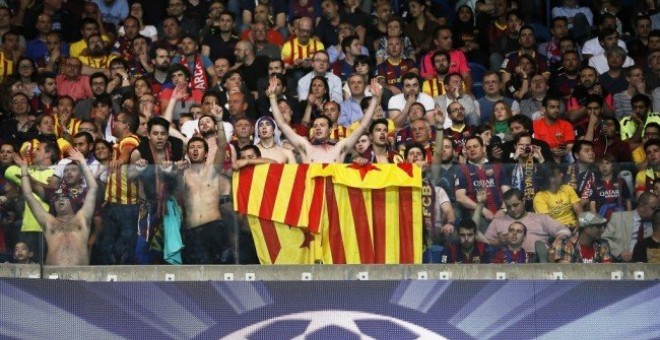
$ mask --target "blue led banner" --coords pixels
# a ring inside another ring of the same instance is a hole
[[[284,281],[224,282],[97,282],[15,279],[0,279],[0,337],[65,339],[160,338],[205,338],[254,339],[323,338],[350,339],[362,337],[402,339],[483,338],[542,338],[551,339],[574,338],[626,338],[643,339],[660,337],[660,283],[647,281],[322,281],[298,282]]]

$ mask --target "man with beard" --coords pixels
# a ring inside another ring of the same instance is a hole
[[[158,233],[157,229],[162,227],[163,205],[170,195],[174,194],[172,164],[181,161],[183,156],[183,144],[180,139],[169,136],[170,123],[162,117],[154,117],[149,120],[147,124],[148,137],[142,138],[137,148],[132,152],[130,161],[132,165],[129,175],[139,179],[139,195],[141,203],[138,224],[139,235],[136,247],[136,258],[138,264],[149,264],[155,261],[155,254],[150,251],[150,245],[153,237]]]
[[[566,118],[572,121],[576,121],[586,114],[586,98],[590,95],[600,95],[604,100],[604,113],[610,115],[614,113],[614,109],[613,98],[611,94],[604,90],[599,81],[596,69],[590,66],[586,66],[580,70],[580,85],[573,89],[571,96],[567,99]]]
[[[607,154],[609,154],[615,157],[616,162],[621,163],[627,163],[632,162],[632,153],[629,144],[621,140],[620,135],[620,123],[615,117],[609,116],[603,116],[601,112],[602,108],[596,108],[596,105],[602,105],[601,101],[592,101],[586,106],[589,111],[595,110],[596,112],[590,114],[588,124],[583,139],[592,142],[594,146],[594,153],[597,158]]]
[[[160,93],[162,89],[163,84],[167,83],[168,77],[168,73],[170,65],[170,60],[169,53],[167,49],[163,47],[154,47],[150,52],[149,56],[154,69],[153,72],[147,75],[146,78],[150,85],[153,93]]]
[[[544,114],[543,118],[533,122],[533,128],[535,137],[547,143],[549,146],[554,156],[553,159],[559,163],[564,159],[573,145],[575,138],[573,127],[569,122],[560,118],[561,99],[553,95],[549,94],[542,100],[542,109]]]
[[[98,96],[107,94],[108,77],[102,72],[97,72],[89,76],[89,82],[92,94],[92,97],[80,100],[77,101],[74,107],[74,116],[79,120],[87,120],[91,118],[91,114],[93,109],[92,105]]]
[[[561,57],[561,73],[551,78],[551,83],[553,87],[565,100],[570,98],[574,88],[576,88],[580,82],[580,77],[579,73],[580,67],[580,57],[578,51],[571,50],[564,53]]]
[[[521,247],[527,252],[532,252],[538,255],[546,253],[552,239],[567,237],[571,235],[571,231],[567,228],[546,214],[539,214],[527,211],[523,198],[523,192],[514,188],[504,193],[503,197],[506,208],[506,214],[502,216],[494,218],[489,225],[485,235],[484,241],[495,247],[500,247],[507,244],[509,228],[512,223],[517,222],[524,224],[527,228],[527,233]],[[547,259],[544,255],[542,261]]]
[[[202,98],[201,112],[193,114],[193,119],[182,124],[180,132],[188,138],[192,138],[199,129],[199,120],[204,115],[210,115],[214,116],[212,110],[214,106],[220,106],[220,101],[216,92],[211,91],[207,91]],[[222,122],[226,135],[229,139],[233,134],[234,128],[232,124],[228,122]],[[215,117],[216,121],[220,117]],[[191,114],[193,111],[191,108]]]
[[[100,34],[98,22],[92,18],[84,18],[80,23],[80,31],[82,38],[78,41],[71,43],[69,50],[69,55],[72,57],[79,57],[84,54],[85,51],[88,47],[88,38],[92,35],[96,34]],[[109,37],[102,37],[102,41],[109,41]]]
[[[43,113],[48,114],[53,114],[53,107],[57,96],[56,77],[55,73],[46,72],[40,74],[37,80],[38,90],[39,88],[39,94],[32,97],[31,102],[32,110],[38,115]]]
[[[234,67],[240,72],[245,84],[254,97],[257,98],[257,80],[268,75],[268,64],[269,60],[267,56],[255,56],[253,44],[248,41],[239,41],[235,47],[235,51],[236,63]]]
[[[435,71],[435,75],[433,78],[425,80],[422,85],[422,92],[427,94],[434,98],[445,93],[444,78],[449,72],[449,67],[451,59],[448,53],[444,51],[436,51],[433,55],[432,60]]]
[[[283,147],[280,138],[281,133],[274,120],[266,115],[257,120],[255,126],[256,132],[254,138],[254,144],[260,149],[261,157],[271,159],[278,163],[296,163],[295,157],[292,151]]]
[[[462,153],[467,139],[473,135],[474,128],[465,123],[465,110],[460,102],[451,102],[447,108],[447,111],[451,120],[451,126],[445,129],[444,133],[453,143],[453,147],[455,152],[460,155]]]
[[[469,219],[463,219],[458,226],[458,238],[457,242],[452,243],[446,248],[441,260],[442,263],[455,263],[472,264],[489,263],[490,259],[490,247],[485,243],[476,240],[478,229],[476,223]]]
[[[203,94],[209,86],[209,77],[214,77],[215,73],[214,66],[208,56],[199,53],[197,43],[193,36],[187,35],[181,38],[181,56],[177,56],[172,59],[172,64],[182,64],[187,68],[190,74],[190,83],[189,87],[194,90],[200,90]],[[216,82],[212,78],[211,82]]]
[[[50,265],[63,266],[89,265],[89,253],[87,244],[90,232],[91,220],[94,210],[98,186],[82,154],[72,149],[69,156],[81,166],[87,185],[87,192],[81,209],[74,212],[72,199],[67,192],[56,194],[53,201],[55,216],[48,213],[33,195],[29,172],[26,161],[19,156],[15,156],[15,162],[21,166],[22,190],[27,203],[41,227],[48,246],[48,253],[46,257],[46,264]]]
[[[223,263],[222,253],[229,248],[230,240],[229,225],[223,220],[218,197],[229,191],[230,182],[222,174],[225,153],[220,151],[225,149],[226,140],[222,134],[218,137],[206,138],[194,137],[189,140],[187,146],[187,154],[190,161],[190,167],[183,172],[183,184],[184,204],[186,213],[185,220],[184,241],[186,245],[185,250],[185,262],[193,264],[218,264]],[[209,141],[214,146],[213,151],[209,148]],[[200,121],[200,126],[204,120],[205,116]]]

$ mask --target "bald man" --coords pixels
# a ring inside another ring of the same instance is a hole
[[[234,51],[236,59],[236,63],[234,67],[240,72],[243,79],[248,88],[255,98],[257,97],[257,80],[268,75],[268,64],[270,60],[267,56],[256,56],[254,50],[252,43],[248,41],[240,41],[236,45]]]

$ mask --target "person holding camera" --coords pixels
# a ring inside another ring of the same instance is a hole
[[[516,135],[514,139],[514,146],[513,160],[517,161],[511,173],[511,187],[519,189],[523,194],[523,200],[526,210],[531,211],[533,207],[533,199],[539,188],[536,175],[538,171],[539,164],[543,164],[545,160],[542,154],[540,147],[532,144],[532,138],[530,133],[523,132]]]

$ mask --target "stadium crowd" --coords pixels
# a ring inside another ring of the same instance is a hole
[[[163,263],[164,236],[171,212],[178,212],[184,246],[183,264],[255,263],[257,259],[246,222],[232,211],[231,173],[254,163],[415,163],[424,170],[423,197],[424,262],[440,263],[554,263],[660,262],[660,122],[660,14],[657,1],[551,0],[550,23],[545,18],[545,1],[477,0],[89,0],[0,0],[0,173],[0,253],[13,262],[29,263],[44,255],[46,264],[62,265]]]

